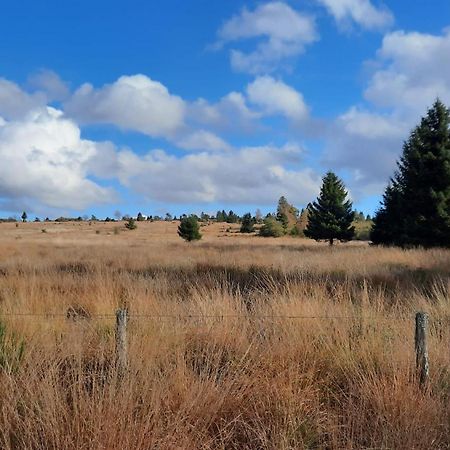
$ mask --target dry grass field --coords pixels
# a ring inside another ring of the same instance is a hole
[[[0,224],[0,449],[446,449],[450,448],[450,250],[408,250],[373,248],[362,242],[337,245],[333,248],[308,240],[288,237],[275,239],[239,235],[237,225],[213,224],[202,228],[203,241],[187,244],[176,235],[177,223],[138,223],[138,230],[126,231],[122,223],[57,223]],[[420,310],[429,313],[430,382],[425,389],[420,389],[415,371],[414,340],[414,313]],[[119,378],[114,363],[114,311],[125,304],[129,310],[129,371]]]

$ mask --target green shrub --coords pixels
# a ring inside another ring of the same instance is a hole
[[[199,224],[196,216],[188,216],[190,217],[183,218],[178,228],[178,235],[185,240],[189,242],[195,240],[200,240],[202,236],[199,230]]]
[[[273,217],[270,216],[265,219],[263,225],[260,230],[260,236],[267,237],[280,237],[285,234],[285,230],[282,223],[278,221]]]
[[[126,220],[125,227],[129,230],[133,230],[137,229],[137,226],[134,219],[130,217],[127,221]]]

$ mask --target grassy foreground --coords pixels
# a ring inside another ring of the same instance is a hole
[[[269,239],[238,235],[229,225],[215,224],[202,229],[204,240],[186,245],[176,235],[176,223],[144,223],[136,231],[122,231],[123,224],[38,224],[0,224],[0,449],[445,449],[450,448],[450,251],[378,249],[357,242],[332,248],[302,239],[289,238]],[[430,313],[430,384],[426,390],[419,390],[414,367],[414,314],[418,309]],[[119,380],[114,364],[114,311],[121,303],[129,306],[129,373]]]

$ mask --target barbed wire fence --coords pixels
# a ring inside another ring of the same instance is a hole
[[[79,314],[78,320],[76,312],[54,313],[10,312],[0,312],[0,317],[19,318],[27,317],[44,319],[59,318],[73,319],[78,322],[82,319],[104,319],[115,320],[114,336],[115,340],[115,362],[119,376],[123,377],[127,373],[129,364],[128,349],[128,325],[131,320],[161,320],[165,319],[182,320],[200,320],[213,319],[224,320],[229,319],[268,320],[272,321],[287,320],[359,320],[358,316],[354,315],[292,315],[246,314],[138,314],[130,315],[128,308],[118,308],[114,314]],[[414,339],[415,363],[420,387],[425,389],[429,381],[429,363],[428,340],[430,317],[428,313],[420,311],[415,313],[414,326]],[[405,317],[391,316],[382,318],[387,321],[402,321],[409,320]],[[365,320],[370,320],[370,317],[364,317]],[[380,317],[375,318],[379,321]]]

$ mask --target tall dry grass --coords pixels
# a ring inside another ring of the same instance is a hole
[[[178,241],[174,224],[142,224],[136,232],[113,233],[113,225],[46,224],[47,234],[39,231],[43,225],[27,224],[15,229],[6,224],[0,225],[0,317],[6,331],[0,339],[0,448],[11,449],[443,449],[450,448],[450,251],[441,250],[416,250],[380,249],[359,245],[328,247],[297,239],[266,239],[237,236],[215,225],[204,229],[205,241],[191,245]],[[429,348],[431,365],[430,382],[426,390],[419,389],[414,366],[414,313],[421,309],[430,314]],[[124,378],[118,378],[114,363],[114,310],[124,302],[130,310],[129,339],[130,370]]]

